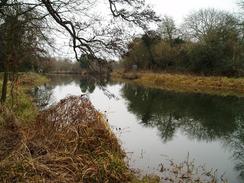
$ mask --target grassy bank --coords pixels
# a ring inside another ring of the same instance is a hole
[[[119,183],[123,182],[142,183],[157,183],[158,179],[148,177],[141,180],[137,179],[128,167],[124,160],[126,154],[121,149],[119,142],[108,126],[107,122],[100,113],[96,111],[87,98],[82,99],[79,97],[70,97],[61,101],[56,105],[47,110],[40,112],[37,117],[35,122],[27,128],[21,128],[15,124],[18,119],[5,110],[5,114],[9,113],[9,115],[4,115],[3,118],[8,119],[8,123],[4,125],[6,127],[12,125],[11,134],[17,134],[11,137],[6,135],[4,137],[10,142],[5,144],[5,148],[9,152],[4,154],[4,158],[0,159],[0,182],[70,182],[99,183],[104,182]]]
[[[29,94],[32,87],[40,85],[48,81],[45,77],[32,73],[21,74],[15,93],[14,105],[13,105],[8,92],[8,100],[5,106],[0,106],[0,182],[81,182],[88,183],[92,182],[97,183],[105,182],[118,183],[122,182],[141,183],[155,183],[159,181],[158,178],[145,177],[139,180],[130,169],[124,159],[125,155],[117,139],[110,129],[107,122],[103,117],[92,105],[86,98],[74,97],[70,97],[61,101],[56,105],[45,111],[38,111],[36,106],[32,103],[32,99]]]
[[[38,111],[35,105],[33,104],[31,94],[30,96],[31,89],[35,87],[43,84],[48,82],[48,79],[44,76],[34,73],[20,73],[18,77],[18,81],[15,83],[13,93],[13,97],[11,97],[11,82],[8,82],[8,89],[7,96],[6,107],[10,109],[14,112],[15,115],[22,123],[27,122],[33,121],[36,117],[38,113]],[[0,76],[0,90],[2,87],[2,79]]]
[[[231,96],[244,96],[244,78],[238,78],[216,77],[209,77],[189,75],[179,74],[157,73],[148,72],[126,73],[115,71],[112,75],[113,78],[117,80],[125,80],[129,81],[145,86],[149,87],[162,89],[167,90],[171,90],[181,92],[186,92],[203,93],[216,95]]]
[[[79,97],[70,97],[48,110],[40,112],[34,123],[28,128],[21,129],[21,141],[11,153],[5,159],[0,162],[0,178],[1,182],[78,182],[127,182],[130,177],[129,170],[123,160],[124,154],[121,149],[116,138],[106,125],[105,121],[99,113],[94,109],[89,101],[85,99],[81,101]]]

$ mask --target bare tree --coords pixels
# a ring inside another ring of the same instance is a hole
[[[3,17],[9,12],[5,10],[12,7],[28,7],[16,15],[17,19],[29,13],[33,13],[36,15],[35,20],[41,20],[46,23],[42,28],[50,28],[55,32],[61,32],[70,36],[70,44],[72,47],[75,54],[75,57],[79,62],[82,55],[89,55],[90,60],[100,60],[97,58],[102,58],[113,55],[117,55],[126,48],[126,41],[129,37],[129,35],[135,27],[147,29],[147,24],[153,21],[158,21],[159,19],[154,12],[145,4],[145,0],[51,0],[34,0],[30,1],[16,0],[1,0],[0,5],[0,13]],[[105,8],[99,8],[99,6],[103,6]],[[9,71],[5,68],[6,73]],[[4,82],[4,86],[6,86],[6,82]]]
[[[129,33],[128,29],[133,30],[135,26],[145,29],[147,28],[147,24],[153,21],[158,21],[159,19],[151,9],[145,4],[145,0],[67,0],[62,1],[60,0],[34,0],[29,3],[22,1],[2,0],[1,7],[6,7],[11,6],[17,3],[27,5],[32,8],[28,10],[37,10],[42,13],[40,17],[45,17],[49,20],[48,24],[52,27],[61,31],[66,31],[69,35],[71,39],[71,44],[75,53],[75,56],[78,61],[81,55],[87,54],[92,55],[95,57],[100,57],[109,54],[118,54],[121,50],[125,48],[125,36]],[[105,7],[100,9],[99,6]],[[56,27],[58,23],[59,27]]]
[[[159,32],[161,33],[163,39],[164,39],[170,42],[171,43],[172,43],[174,38],[176,38],[177,34],[177,29],[173,18],[168,16],[164,16],[162,19],[162,20],[161,24],[159,28]]]
[[[200,11],[194,12],[188,16],[186,17],[185,22],[182,26],[184,30],[186,35],[190,36],[191,39],[202,40],[209,33],[218,29],[220,30],[221,29],[228,26],[230,27],[232,26],[234,27],[236,23],[236,18],[232,15],[227,12],[215,10],[216,9],[201,9]]]

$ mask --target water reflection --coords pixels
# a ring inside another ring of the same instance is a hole
[[[77,92],[71,91],[71,90],[75,88],[77,88],[76,86],[78,85],[82,94],[89,94],[93,93],[96,88],[103,90],[104,94],[109,97],[115,97],[112,93],[106,90],[106,86],[109,85],[113,84],[113,82],[108,80],[107,78],[102,78],[98,79],[94,77],[81,77],[77,75],[47,75],[50,81],[42,86],[39,86],[34,88],[32,93],[35,99],[36,104],[41,108],[45,108],[46,106],[50,106],[50,102],[52,104],[58,102],[56,97],[60,98],[55,94],[54,89],[58,87],[66,87],[67,90],[70,90],[63,93],[72,95],[73,94]],[[66,86],[70,85],[71,85],[70,88]]]
[[[100,78],[100,79],[89,77],[84,77],[80,79],[79,78],[80,83],[79,85],[81,89],[82,92],[85,93],[93,93],[96,87],[98,87],[102,89],[105,88],[108,83],[109,82],[107,78]]]
[[[244,181],[244,99],[236,97],[225,97],[195,94],[177,93],[141,87],[131,84],[117,84],[105,79],[99,81],[88,78],[82,78],[74,76],[61,76],[51,76],[51,82],[35,90],[34,94],[39,97],[38,101],[42,104],[51,103],[57,101],[70,94],[74,94],[79,95],[83,93],[90,94],[91,98],[102,106],[106,106],[105,101],[111,104],[111,100],[105,100],[106,97],[101,95],[111,96],[114,94],[107,91],[108,87],[112,91],[118,89],[118,94],[121,99],[121,103],[114,100],[111,105],[114,123],[121,120],[121,124],[128,123],[123,125],[126,127],[132,119],[132,122],[149,129],[152,128],[148,134],[152,135],[155,131],[153,129],[157,129],[160,139],[145,137],[144,132],[138,132],[138,127],[131,129],[133,134],[128,134],[129,138],[125,138],[127,142],[137,134],[139,139],[143,139],[141,144],[131,143],[131,147],[136,147],[140,151],[141,146],[147,147],[147,140],[149,145],[147,151],[162,151],[163,147],[170,148],[169,146],[160,147],[160,143],[167,144],[177,144],[176,141],[181,141],[174,136],[181,134],[180,138],[187,137],[183,142],[189,145],[182,144],[198,155],[199,151],[192,149],[192,143],[187,142],[196,141],[200,145],[194,147],[210,147],[217,146],[220,140],[224,148],[206,149],[210,156],[221,153],[225,148],[231,151],[232,161],[222,154],[217,161],[218,166],[228,166],[225,162],[231,162],[231,169],[229,174],[235,174],[235,171],[239,172],[241,178],[240,182]],[[149,153],[147,158],[158,156],[155,161],[157,164],[161,159],[160,152],[153,155]],[[236,171],[232,170],[234,161]],[[175,152],[175,148],[172,148],[171,155]],[[218,162],[224,158],[225,163]],[[209,142],[209,145],[204,144],[203,142]],[[237,177],[231,177],[234,181]],[[158,144],[154,146],[150,144]],[[145,163],[147,166],[147,159]],[[157,140],[161,143],[156,142]]]
[[[128,109],[136,115],[141,124],[151,127],[157,127],[160,133],[161,139],[165,142],[170,141],[174,136],[177,130],[180,129],[186,135],[192,139],[203,140],[210,142],[219,139],[223,141],[223,143],[231,148],[233,152],[233,157],[236,161],[236,168],[240,173],[244,181],[244,103],[244,99],[236,97],[225,97],[195,94],[189,94],[177,93],[141,87],[127,84],[122,88],[123,96],[128,102]]]

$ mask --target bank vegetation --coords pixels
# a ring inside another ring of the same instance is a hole
[[[139,37],[135,38],[128,46],[128,50],[123,56],[122,54],[120,65],[126,70],[131,70],[133,69],[142,70],[161,71],[192,74],[204,76],[216,76],[239,77],[244,76],[244,31],[243,17],[228,12],[212,9],[201,9],[190,14],[186,17],[182,25],[178,26],[177,27],[172,17],[164,16],[157,31],[148,31]]]
[[[244,78],[232,78],[220,76],[200,76],[189,74],[181,74],[161,72],[156,72],[158,73],[148,71],[132,72],[126,72],[119,70],[113,72],[112,77],[115,80],[125,82],[131,82],[147,87],[156,88],[173,91],[180,92],[199,93],[203,93],[213,95],[229,96],[233,96],[244,97]]]
[[[213,9],[201,9],[191,13],[185,17],[184,22],[180,25],[176,25],[174,19],[168,16],[164,16],[161,21],[157,30],[148,31],[132,40],[128,45],[127,50],[121,57],[120,61],[116,66],[113,74],[113,78],[120,78],[132,80],[139,84],[152,87],[180,91],[205,93],[227,95],[243,95],[244,89],[244,36],[244,21],[242,13],[234,13]]]

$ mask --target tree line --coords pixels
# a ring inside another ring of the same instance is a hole
[[[49,51],[56,48],[53,42],[53,36],[58,38],[58,33],[62,33],[70,39],[69,44],[73,51],[75,59],[82,63],[84,55],[89,55],[90,61],[86,64],[93,66],[90,62],[104,60],[105,57],[118,55],[120,51],[124,49],[128,34],[124,33],[123,29],[129,25],[133,28],[137,27],[145,30],[149,22],[156,21],[159,19],[153,10],[145,4],[145,0],[132,0],[128,1],[104,0],[100,1],[92,0],[58,0],[54,1],[48,0],[34,0],[30,1],[14,0],[0,0],[0,69],[3,73],[1,100],[2,105],[6,101],[9,78],[14,86],[18,71],[38,70],[37,66],[43,66],[39,62],[51,57]],[[106,8],[102,11],[93,11],[100,5],[105,5]],[[59,65],[54,63],[53,65]],[[63,65],[67,63],[63,62]],[[122,24],[125,26],[120,26]]]
[[[155,31],[147,31],[141,36],[133,39],[128,46],[127,52],[122,55],[121,63],[125,69],[132,69],[134,64],[139,68],[137,69],[147,70],[192,73],[203,75],[244,76],[244,20],[242,14],[235,15],[231,13],[214,9],[202,9],[192,13],[186,17],[182,25],[177,27],[173,19],[168,16],[164,16],[161,21],[159,28]]]

